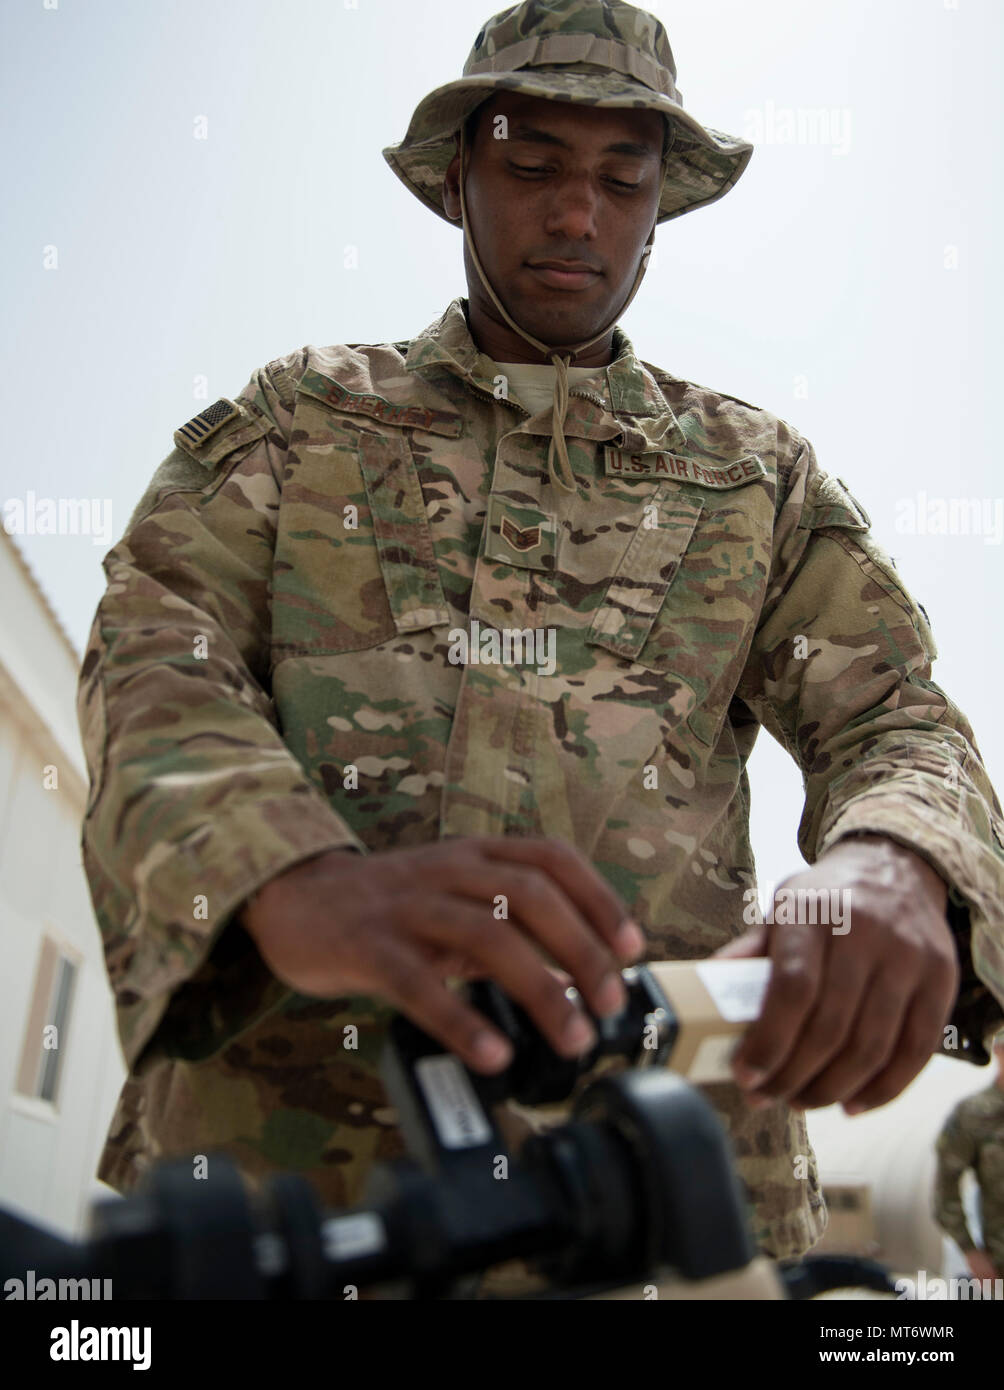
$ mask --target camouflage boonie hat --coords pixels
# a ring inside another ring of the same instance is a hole
[[[663,114],[667,124],[667,171],[657,222],[662,222],[719,199],[735,184],[749,161],[753,146],[703,125],[685,112],[676,82],[676,65],[664,27],[653,15],[617,0],[528,0],[499,14],[484,25],[465,64],[462,78],[434,90],[418,104],[403,142],[382,152],[399,179],[428,207],[456,227],[443,207],[443,179],[456,150],[453,137],[467,116],[496,92],[505,91],[598,107],[653,110]]]

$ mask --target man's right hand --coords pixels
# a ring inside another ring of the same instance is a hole
[[[267,883],[237,914],[272,973],[291,988],[308,996],[376,995],[384,998],[479,1073],[494,1073],[508,1064],[512,1051],[503,1036],[443,982],[452,977],[491,978],[528,1011],[558,1053],[572,1058],[594,1042],[594,1030],[582,1010],[566,997],[561,974],[548,966],[543,952],[567,972],[595,1016],[617,1014],[627,1001],[619,970],[642,955],[645,940],[614,890],[576,849],[558,840],[509,837],[471,837],[363,856],[351,851],[329,851],[297,865]],[[509,918],[495,916],[495,901],[504,896]]]

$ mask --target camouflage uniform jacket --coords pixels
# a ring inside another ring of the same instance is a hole
[[[369,1165],[403,1150],[376,1068],[389,1010],[372,998],[310,999],[288,992],[266,970],[233,914],[243,898],[301,859],[342,846],[368,853],[475,833],[562,837],[580,848],[619,891],[648,935],[649,959],[703,957],[743,931],[744,891],[755,887],[746,763],[762,723],[799,762],[807,791],[798,844],[809,863],[851,829],[880,831],[918,850],[950,882],[965,977],[955,1017],[963,1047],[982,1036],[1004,1001],[1004,860],[1000,811],[965,718],[929,678],[934,647],[927,621],[869,535],[869,520],[842,484],[818,469],[811,446],[774,415],[646,366],[618,329],[601,391],[573,388],[566,431],[578,492],[557,493],[545,470],[551,411],[532,415],[499,387],[499,367],[475,347],[460,298],[412,342],[303,349],[258,370],[234,402],[219,401],[181,428],[121,540],[104,559],[108,580],[83,666],[78,708],[92,779],[82,845],[129,1071],[99,1171],[107,1182],[126,1190],[153,1157],[223,1146],[252,1174],[293,1167],[313,1178],[330,1206],[358,1201]],[[808,1248],[826,1220],[803,1118],[780,1105],[753,1114],[731,1084],[708,1089],[731,1135],[764,1248],[781,1256]],[[450,661],[451,633],[476,619],[482,629],[554,629],[556,668]],[[792,1179],[794,1155],[808,1157],[808,1180]]]
[[[989,1252],[999,1273],[1004,1274],[1004,1091],[995,1083],[960,1101],[949,1115],[937,1142],[937,1167],[933,1210],[936,1221],[956,1242],[963,1251],[977,1248],[968,1226],[960,1193],[960,1178],[969,1169],[974,1170],[979,1187],[983,1248]]]

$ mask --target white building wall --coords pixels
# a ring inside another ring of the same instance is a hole
[[[80,859],[80,832],[88,787],[74,710],[79,659],[11,538],[0,529],[0,976],[0,1205],[25,1213],[64,1234],[80,1234],[92,1196],[100,1189],[93,1175],[125,1070],[117,1038],[100,940]],[[63,1066],[54,1103],[19,1094],[17,1082],[42,944],[46,935],[78,964],[68,1021],[58,1041]],[[54,769],[57,786],[45,789],[46,769],[51,782]]]

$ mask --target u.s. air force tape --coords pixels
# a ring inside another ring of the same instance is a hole
[[[238,407],[228,399],[222,397],[179,428],[176,433],[181,434],[191,445],[201,444],[225,424],[240,414]]]
[[[605,475],[629,478],[658,477],[676,479],[714,488],[731,488],[748,482],[754,478],[767,476],[767,468],[755,454],[726,463],[704,458],[695,458],[663,452],[629,454],[609,447],[604,450]]]

